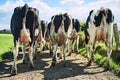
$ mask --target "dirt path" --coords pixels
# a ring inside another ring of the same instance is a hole
[[[51,63],[51,57],[48,53],[48,51],[45,51],[42,55],[41,57],[40,54],[36,54],[38,59],[34,60],[34,62],[36,66],[34,70],[30,70],[29,68],[29,64],[22,64],[20,58],[18,61],[18,74],[14,76],[10,76],[10,73],[12,62],[0,63],[0,80],[120,80],[120,78],[111,72],[109,71],[104,72],[104,69],[103,68],[99,66],[94,63],[93,62],[92,66],[87,67],[86,65],[87,63],[87,59],[80,55],[73,54],[70,56],[65,58],[67,59],[66,61],[67,67],[64,67],[63,65],[63,61],[59,59],[57,65],[54,67],[50,67]]]

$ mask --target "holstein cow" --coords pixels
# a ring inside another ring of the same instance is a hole
[[[93,59],[93,55],[95,50],[95,46],[96,42],[101,40],[105,42],[107,47],[107,56],[108,56],[106,68],[104,69],[108,70],[110,65],[110,58],[112,51],[112,39],[113,29],[113,25],[114,17],[111,10],[107,8],[103,8],[102,6],[102,8],[97,10],[97,11],[94,10],[90,11],[89,15],[87,19],[85,28],[84,30],[85,34],[85,38],[86,48],[85,46],[88,56],[88,61],[89,59],[88,66],[92,64],[91,63]],[[89,55],[88,48],[88,42],[90,42],[90,53]]]
[[[47,29],[45,35],[45,43],[46,41],[45,45],[47,49],[50,49],[50,54],[52,49],[51,50],[52,47],[51,43],[50,30],[51,26],[51,22],[50,21],[47,25]]]
[[[37,49],[39,49],[40,53],[42,52],[45,47],[45,42],[46,44],[45,37],[45,36],[47,28],[47,23],[43,20],[41,20],[40,25],[41,23],[40,29],[41,27],[41,34],[40,32],[36,40],[36,41],[37,46],[38,44]]]
[[[58,46],[61,46],[62,48],[64,59],[65,62],[66,58],[65,60],[66,47],[67,39],[71,36],[72,30],[72,20],[70,16],[66,13],[64,14],[59,14],[52,17],[51,25],[50,30],[50,34],[52,42],[54,45],[53,51],[52,64],[51,66],[55,66],[55,65],[57,61],[56,60],[57,56],[56,52],[58,48]]]
[[[79,39],[80,29],[80,24],[78,20],[79,19],[72,19],[73,28],[71,38],[70,36],[70,41],[71,42],[67,43],[71,45],[67,46],[73,48],[69,50],[73,50],[69,52],[69,54],[70,56],[73,51],[74,53],[74,45],[76,41],[76,46],[77,50],[76,48],[77,52],[76,50],[77,54],[78,52]]]
[[[14,12],[11,19],[11,26],[10,24],[12,35],[13,33],[14,41],[14,51],[13,49],[14,60],[11,73],[13,75],[17,74],[17,66],[16,59],[17,61],[18,51],[19,51],[18,48],[19,42],[24,45],[24,44],[29,43],[30,47],[29,54],[30,63],[30,67],[32,68],[34,67],[33,58],[34,45],[35,39],[38,35],[40,31],[39,15],[39,11],[35,8],[30,7],[26,4],[22,7],[16,7],[14,10]]]

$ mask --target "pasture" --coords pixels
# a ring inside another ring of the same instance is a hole
[[[0,62],[2,60],[2,56],[4,56],[6,54],[10,53],[13,49],[13,39],[12,34],[7,34],[1,33],[0,36]]]

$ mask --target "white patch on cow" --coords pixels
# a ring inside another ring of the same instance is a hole
[[[96,14],[96,11],[94,10],[91,15],[90,18],[90,24],[96,21],[95,20],[94,18]]]
[[[35,36],[38,36],[39,32],[39,29],[35,29]]]
[[[69,28],[68,27],[67,37],[70,38],[72,34],[73,26],[72,21],[72,17],[70,15],[69,17],[71,21]]]
[[[90,43],[93,43],[94,41],[95,37],[96,33],[95,35],[97,28],[97,26],[96,28],[94,24],[89,24],[90,27],[86,30],[88,31],[90,38]]]

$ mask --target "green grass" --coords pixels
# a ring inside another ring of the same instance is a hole
[[[107,59],[107,48],[104,43],[98,43],[96,47],[96,50],[94,54],[94,62],[95,62],[104,67],[106,65]],[[116,46],[114,42],[113,46],[112,51],[113,49],[111,56],[110,62],[110,66],[111,70],[119,75],[120,75],[120,48],[117,52],[115,46]],[[83,47],[79,49],[79,53],[84,56],[87,57],[87,54],[84,47]]]
[[[2,60],[2,56],[12,51],[13,49],[13,38],[12,34],[0,34],[0,62]]]

